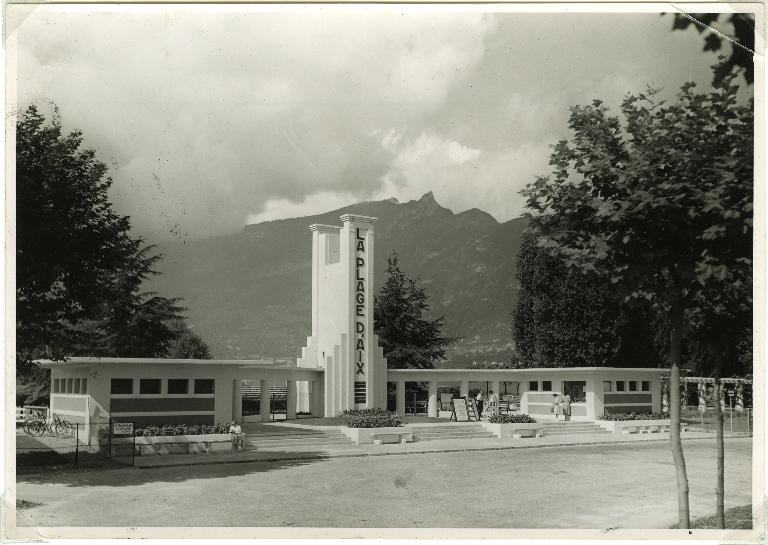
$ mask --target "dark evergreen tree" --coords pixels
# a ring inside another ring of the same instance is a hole
[[[131,236],[129,218],[114,211],[107,195],[111,184],[106,165],[96,159],[94,151],[81,149],[82,135],[78,131],[64,136],[57,109],[49,124],[34,105],[18,116],[16,127],[16,327],[17,373],[23,390],[34,392],[44,378],[31,362],[38,358],[61,359],[68,356],[163,356],[179,331],[170,326],[172,321],[182,319],[180,301],[142,292],[142,283],[154,273],[153,266],[159,258],[142,239]]]
[[[427,318],[431,310],[427,294],[414,280],[406,276],[400,269],[397,255],[393,252],[387,261],[387,277],[379,293],[374,299],[374,331],[379,337],[379,342],[383,349],[389,368],[433,368],[436,362],[445,358],[446,348],[459,339],[443,336],[444,316],[433,320]]]
[[[611,284],[566,266],[561,257],[549,250],[538,246],[534,232],[527,232],[523,237],[517,260],[517,272],[520,288],[518,299],[513,315],[513,335],[521,367],[579,367],[602,366],[633,367],[658,367],[661,361],[653,342],[652,318],[647,310],[640,305],[631,308],[622,302]]]

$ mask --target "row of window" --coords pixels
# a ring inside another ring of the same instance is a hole
[[[52,385],[53,393],[82,394],[87,394],[87,378],[55,378]]]
[[[639,391],[644,392],[650,392],[650,381],[603,381],[603,389],[605,393],[616,392],[625,392],[623,391],[635,392]]]
[[[529,381],[529,391],[552,391],[552,381]]]
[[[162,393],[162,381],[167,380],[166,394],[190,394],[189,379],[139,379],[139,389],[138,393],[142,395],[156,395]],[[113,378],[111,381],[111,394],[130,395],[134,393],[134,379],[128,378]],[[193,384],[192,391],[195,394],[214,394],[215,383],[215,379],[192,379]]]

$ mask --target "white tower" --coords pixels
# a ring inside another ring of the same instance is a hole
[[[334,416],[347,409],[379,407],[386,408],[386,362],[373,329],[373,289],[374,225],[377,218],[346,214],[341,217],[343,227],[314,224],[310,226],[313,238],[312,273],[312,333],[297,363],[299,367],[324,367],[324,416]]]

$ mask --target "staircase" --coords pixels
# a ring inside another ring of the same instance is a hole
[[[552,436],[573,435],[596,434],[605,434],[610,435],[611,432],[602,428],[598,425],[591,422],[568,421],[564,422],[549,422],[544,424],[543,437]]]
[[[343,434],[337,429],[332,427],[326,430],[302,428],[294,428],[275,426],[263,426],[256,431],[247,431],[244,438],[245,450],[276,451],[324,451],[330,449],[340,449],[351,448],[355,446],[348,437]]]
[[[413,442],[447,439],[458,439],[495,438],[493,434],[487,431],[479,424],[437,424],[439,425],[421,426],[413,426]]]

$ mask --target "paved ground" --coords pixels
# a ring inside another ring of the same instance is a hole
[[[18,476],[17,497],[32,506],[18,512],[18,526],[117,526],[350,527],[625,528],[667,528],[676,521],[675,472],[667,442],[638,442],[618,444],[391,456],[323,458],[314,455],[305,459],[146,469],[134,468]],[[714,483],[715,452],[713,440],[689,440],[684,443],[690,483],[692,517],[708,516],[715,512]],[[751,502],[751,439],[726,440],[726,508]]]

